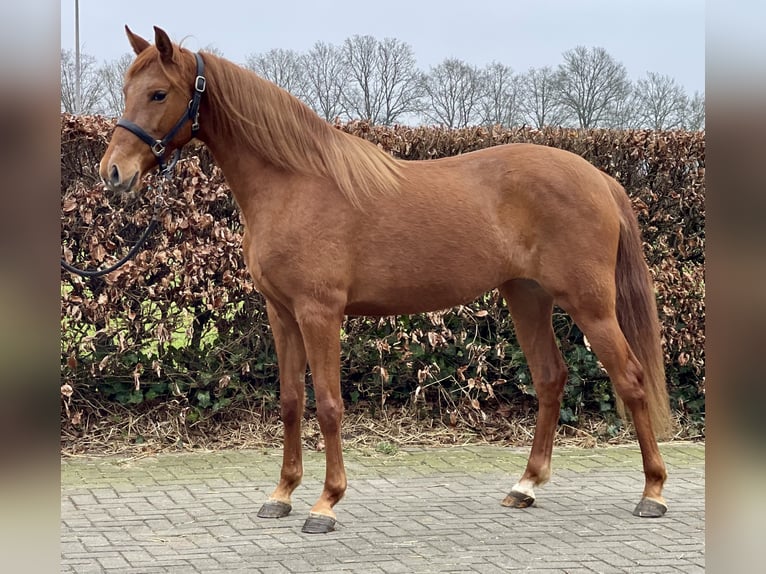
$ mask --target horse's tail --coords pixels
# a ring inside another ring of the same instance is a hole
[[[615,275],[617,296],[616,302],[618,322],[630,346],[643,368],[643,385],[653,429],[659,438],[667,438],[673,427],[665,376],[664,361],[653,281],[643,253],[642,241],[637,219],[625,190],[614,178],[604,174],[613,196],[620,210],[620,235]],[[624,418],[625,412],[624,404],[617,397],[617,410]]]

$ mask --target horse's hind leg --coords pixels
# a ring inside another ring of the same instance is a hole
[[[277,353],[280,383],[280,398],[281,414],[284,426],[283,460],[279,483],[269,499],[258,512],[260,518],[280,518],[288,515],[291,510],[291,495],[301,481],[303,472],[301,438],[301,422],[305,401],[305,378],[307,361],[302,337],[297,322],[288,310],[276,303],[267,302],[267,311],[274,338]]]
[[[553,298],[534,281],[518,279],[509,282],[498,288],[510,309],[519,343],[526,357],[539,403],[539,407],[533,443],[527,466],[521,478],[502,502],[504,506],[524,508],[532,504],[535,499],[534,488],[546,482],[550,478],[553,440],[557,423],[559,419],[562,394],[567,377],[567,370],[555,340],[551,322],[553,305]]]
[[[650,517],[658,517],[664,514],[667,508],[662,492],[667,475],[665,466],[658,447],[651,421],[644,383],[644,370],[629,345],[618,323],[613,306],[614,297],[610,296],[591,300],[586,304],[572,305],[572,302],[561,302],[588,339],[594,352],[607,370],[616,392],[625,403],[630,412],[641,451],[645,478],[645,485],[643,495],[634,512],[635,516]]]

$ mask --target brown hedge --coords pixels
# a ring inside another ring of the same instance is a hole
[[[272,400],[277,391],[275,356],[261,298],[253,289],[242,260],[240,246],[242,223],[223,176],[203,145],[186,149],[173,180],[165,185],[155,177],[146,178],[149,189],[136,199],[110,197],[98,182],[96,167],[115,124],[110,119],[61,115],[62,252],[67,259],[85,267],[105,266],[130,247],[149,220],[158,185],[164,185],[160,227],[134,261],[105,278],[86,280],[61,272],[62,382],[67,418],[97,400],[139,404],[174,398],[186,405],[188,420],[226,408],[248,396]],[[705,133],[475,127],[456,131],[429,127],[379,127],[353,121],[336,127],[371,141],[397,157],[410,160],[442,157],[509,142],[531,142],[571,150],[617,178],[627,189],[640,220],[647,255],[656,283],[669,383],[675,409],[697,420],[704,420],[704,197]],[[467,400],[478,411],[493,401],[522,406],[533,392],[523,358],[517,348],[509,315],[494,292],[471,304],[443,313],[381,319],[350,319],[344,327],[343,394],[351,401],[425,401],[426,406]],[[561,416],[564,421],[575,422],[581,413],[597,412],[612,416],[611,390],[596,359],[582,344],[582,333],[561,313],[553,319],[571,374]]]

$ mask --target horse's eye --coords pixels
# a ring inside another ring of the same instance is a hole
[[[155,101],[163,101],[166,97],[166,92],[162,91],[155,91],[152,95],[152,100]]]

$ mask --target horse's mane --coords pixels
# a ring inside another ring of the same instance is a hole
[[[238,148],[249,148],[274,165],[289,171],[329,178],[352,204],[359,205],[361,197],[389,194],[398,189],[401,176],[399,162],[366,140],[343,132],[333,127],[321,118],[306,105],[286,91],[256,74],[214,54],[201,52],[204,61],[207,85],[204,97],[209,99],[207,109],[212,117],[201,117],[200,122],[210,122]],[[194,66],[191,52],[176,45],[178,64],[193,74]],[[157,52],[152,48],[154,59],[147,55],[148,48],[137,59],[130,72],[134,73],[149,62],[141,62],[143,56],[157,61]],[[164,71],[170,81],[180,87],[180,79],[163,65]]]

